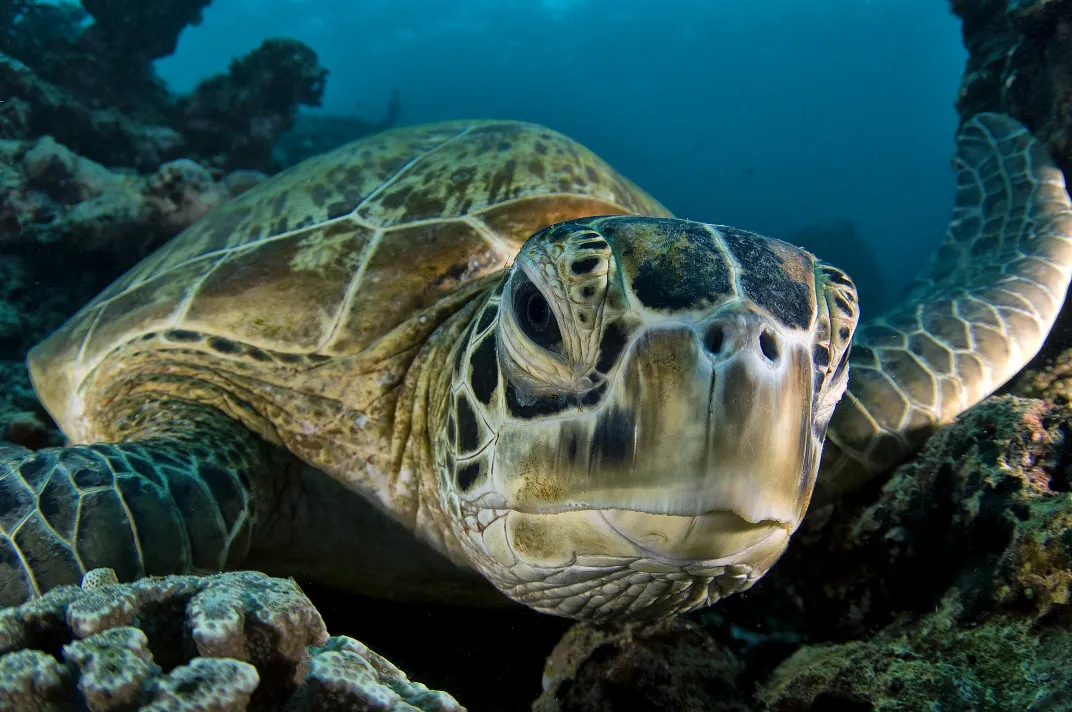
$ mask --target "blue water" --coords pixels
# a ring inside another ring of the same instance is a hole
[[[762,2],[677,0],[217,0],[206,10],[203,24],[185,31],[176,54],[159,63],[160,72],[177,90],[186,90],[268,36],[289,35],[309,43],[330,71],[323,111],[379,118],[392,88],[401,90],[404,124],[465,117],[508,117],[543,122],[585,143],[683,217],[736,225],[784,238],[812,222],[849,219],[868,240],[885,272],[887,294],[897,292],[941,239],[951,211],[953,180],[949,166],[956,120],[953,104],[965,58],[958,24],[945,3],[934,0],[769,0]]]

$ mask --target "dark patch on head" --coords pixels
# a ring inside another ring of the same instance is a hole
[[[497,315],[497,309],[495,305],[488,305],[482,314],[477,326],[476,331],[478,334],[484,332],[494,321]]]
[[[155,339],[157,336],[157,332],[147,332],[140,337],[140,341],[147,341]]]
[[[830,351],[827,347],[821,344],[815,344],[813,352],[813,359],[816,366],[824,370],[829,364]]]
[[[453,413],[449,413],[447,420],[447,432],[448,442],[453,449],[456,445],[457,439],[456,422]]]
[[[454,357],[453,366],[453,373],[460,377],[462,370],[462,365],[466,350],[466,341],[462,340],[458,345],[458,347]]]
[[[594,239],[577,245],[577,249],[586,249],[603,250],[608,248],[608,244],[602,239]]]
[[[580,275],[589,273],[599,265],[600,260],[595,257],[590,257],[571,262],[571,271],[576,275]]]
[[[827,268],[823,268],[823,272],[830,282],[849,287],[854,287],[852,281],[846,277],[843,273],[838,270]]]
[[[571,462],[576,462],[578,458],[579,452],[580,438],[578,433],[575,429],[570,428],[568,433],[564,434],[567,440],[566,445],[566,457]]]
[[[297,354],[293,354],[284,352],[276,353],[277,360],[283,363],[290,364],[295,364],[300,362],[301,358]]]
[[[498,384],[498,365],[496,341],[493,335],[485,338],[473,352],[470,361],[470,381],[474,395],[483,405],[490,405],[492,395]]]
[[[597,171],[591,166],[586,166],[585,169],[586,175],[591,183],[599,183],[599,177]]]
[[[545,144],[537,140],[534,144],[533,148],[536,153],[540,155],[546,155],[547,151],[547,148]]]
[[[553,226],[550,230],[549,237],[552,241],[557,242],[564,241],[572,237],[580,231],[589,232],[591,230],[587,227],[588,219],[584,218],[575,218],[575,219],[564,221]]]
[[[600,342],[599,355],[595,368],[601,373],[606,374],[612,369],[617,362],[628,339],[628,335],[620,322],[614,322],[606,326]]]
[[[588,286],[583,287],[581,292],[583,297],[587,299],[593,297],[596,291],[595,287],[591,285],[586,285]]]
[[[511,415],[520,419],[530,419],[554,415],[576,404],[576,398],[560,395],[549,396],[539,395],[529,395],[519,391],[513,383],[507,381],[506,388],[506,400],[508,409]]]
[[[850,329],[846,326],[841,326],[839,329],[838,334],[841,341],[843,342],[848,340],[850,335]]]
[[[581,398],[580,402],[582,406],[594,406],[600,403],[607,389],[607,382],[602,382],[596,387],[586,392]]]
[[[590,465],[597,466],[603,464],[620,464],[631,462],[633,457],[635,422],[633,415],[629,412],[619,408],[612,408],[600,415],[593,433],[589,453]]]
[[[187,330],[169,330],[165,332],[165,336],[168,340],[180,342],[196,342],[201,340],[202,335],[198,332]]]
[[[241,348],[234,341],[221,337],[211,337],[208,342],[209,347],[218,353],[229,354],[237,353]]]
[[[834,372],[833,377],[836,378],[840,377],[848,366],[850,359],[850,355],[853,349],[849,348],[843,355]]]
[[[852,309],[849,303],[839,294],[835,294],[835,303],[842,313],[848,314],[852,314]]]
[[[767,239],[753,233],[723,227],[718,229],[741,267],[740,281],[745,296],[792,328],[803,329],[808,328],[812,318],[812,290],[806,283],[791,278],[783,268],[783,259],[769,247]]]
[[[814,389],[813,393],[818,394],[821,390],[825,382],[826,374],[825,370],[817,369],[814,373]]]
[[[479,430],[476,416],[465,394],[459,394],[457,402],[458,450],[462,453],[468,453],[476,450],[479,444]]]
[[[469,490],[478,479],[481,470],[480,461],[474,461],[463,466],[458,470],[457,481],[458,488],[464,492]]]
[[[333,359],[331,355],[312,353],[307,356],[308,360],[314,363],[319,364],[325,363]]]
[[[616,246],[624,261],[631,264],[633,290],[639,300],[648,308],[659,310],[677,310],[697,308],[714,303],[732,292],[729,270],[712,234],[701,224],[680,220],[659,218],[621,217],[608,220],[600,224],[602,231]]]

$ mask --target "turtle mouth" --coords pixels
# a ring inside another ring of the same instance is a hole
[[[521,603],[547,613],[592,621],[657,619],[701,607],[754,585],[784,552],[793,529],[789,523],[770,520],[750,522],[732,511],[716,510],[697,515],[669,515],[618,509],[593,509],[532,513],[513,509],[481,510],[470,518],[477,528],[468,528],[468,538],[484,555],[473,558],[484,575],[503,593]]]
[[[528,512],[515,509],[479,510],[473,521],[487,553],[498,565],[508,568],[520,565],[542,568],[568,567],[583,559],[608,557],[647,562],[669,573],[675,571],[700,575],[706,570],[745,564],[749,570],[761,568],[764,572],[783,551],[794,528],[793,523],[774,520],[751,522],[731,510],[714,510],[697,515],[673,515],[622,509],[577,509],[554,512]]]

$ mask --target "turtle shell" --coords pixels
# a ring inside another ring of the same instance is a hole
[[[627,213],[668,216],[668,210],[581,145],[543,126],[513,121],[466,121],[402,128],[371,136],[298,164],[237,197],[145,258],[29,353],[32,382],[46,407],[73,441],[92,439],[80,417],[87,389],[101,389],[101,379],[89,378],[111,354],[121,353],[124,343],[160,332],[200,334],[284,354],[340,356],[357,352],[415,314],[475,279],[505,268],[530,234],[553,222],[594,215]]]

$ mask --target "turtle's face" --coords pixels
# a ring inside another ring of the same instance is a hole
[[[505,594],[538,610],[585,619],[665,616],[704,605],[755,583],[782,553],[809,504],[828,422],[846,384],[849,346],[858,315],[854,286],[844,274],[791,245],[742,231],[679,220],[619,216],[570,221],[546,229],[529,238],[502,286],[485,306],[459,348],[453,373],[451,410],[437,448],[441,498],[472,561]]]

